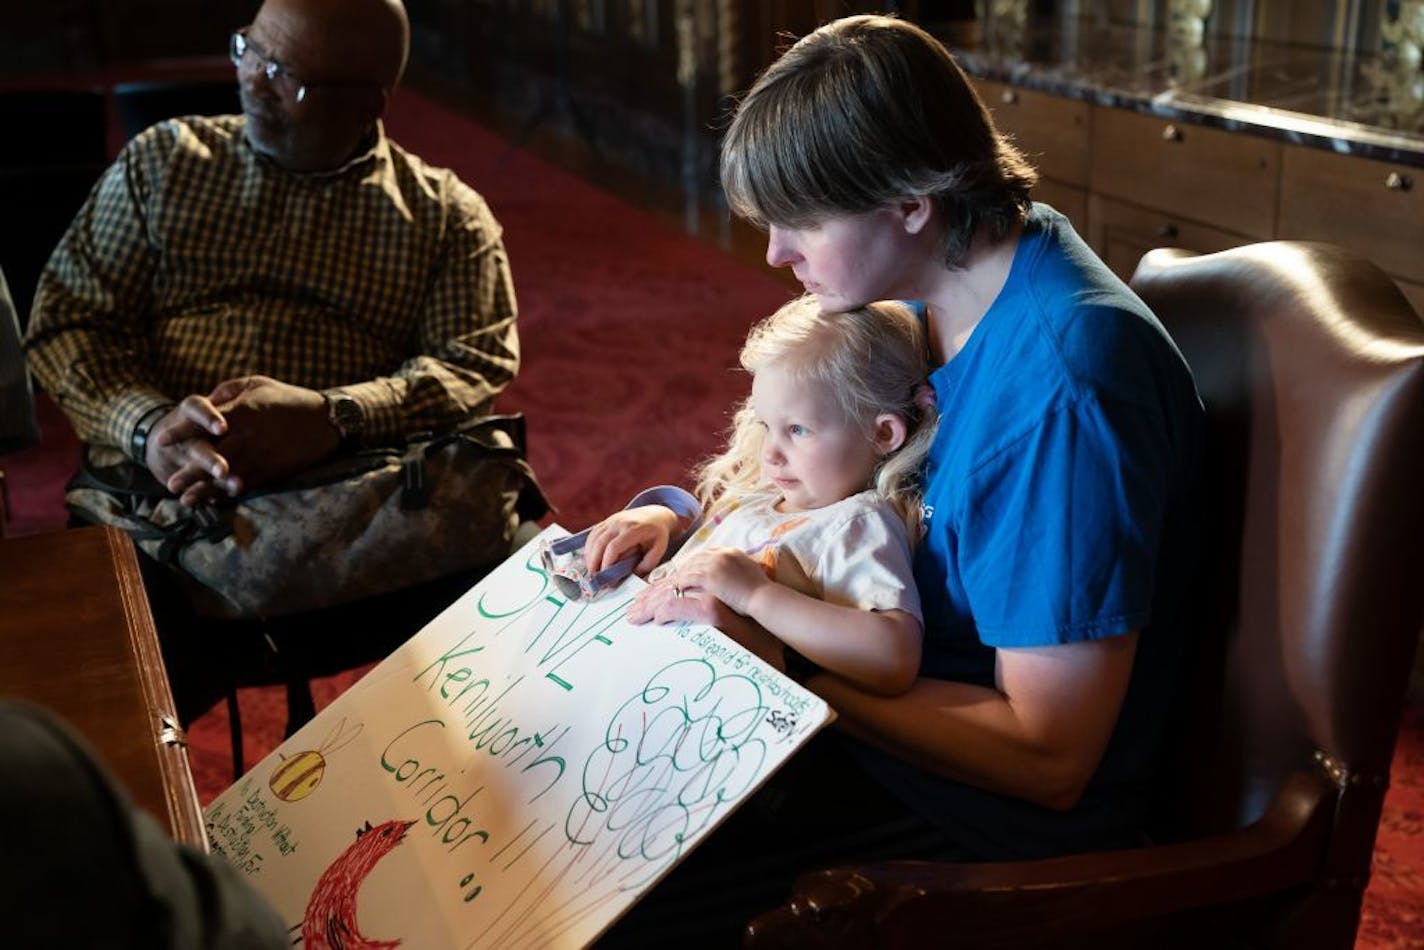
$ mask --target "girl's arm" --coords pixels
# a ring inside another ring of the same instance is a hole
[[[683,598],[709,596],[721,601],[730,610],[753,620],[802,655],[874,695],[893,696],[908,690],[915,681],[920,661],[922,630],[919,620],[904,610],[872,611],[828,603],[771,580],[756,561],[736,549],[722,548],[698,551],[679,564],[675,574],[644,591],[628,615],[633,622],[673,619],[669,612],[680,613],[675,590],[682,589]]]
[[[903,609],[876,611],[828,603],[779,583],[768,582],[752,600],[745,614],[807,659],[878,696],[897,696],[909,690],[917,677],[921,660],[922,626],[919,620]]]

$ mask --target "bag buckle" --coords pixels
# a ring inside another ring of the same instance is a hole
[[[418,510],[427,507],[430,497],[430,489],[425,472],[424,459],[418,455],[404,460],[401,465],[401,493],[399,505],[402,510]]]

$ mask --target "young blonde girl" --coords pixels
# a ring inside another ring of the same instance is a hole
[[[911,569],[911,547],[919,525],[919,470],[934,434],[936,415],[924,384],[927,348],[918,317],[902,303],[875,303],[843,313],[822,313],[814,297],[796,298],[753,328],[741,352],[741,364],[753,377],[752,395],[737,409],[727,449],[699,467],[696,489],[705,523],[669,563],[655,570],[629,612],[633,622],[705,621],[737,637],[756,623],[804,658],[873,692],[892,696],[908,689],[918,672],[923,622]],[[682,526],[670,508],[648,505],[619,512],[590,530],[584,550],[594,570],[640,552],[639,573],[653,570]]]

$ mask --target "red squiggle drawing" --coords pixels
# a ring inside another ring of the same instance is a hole
[[[380,860],[402,842],[414,821],[391,820],[374,828],[367,822],[364,828],[357,831],[357,838],[321,875],[311,895],[302,924],[302,940],[307,950],[393,950],[401,945],[401,940],[374,940],[361,934],[357,928],[356,903],[359,890],[364,880]]]

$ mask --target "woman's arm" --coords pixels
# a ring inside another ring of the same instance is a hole
[[[809,659],[879,697],[902,694],[914,683],[920,661],[922,626],[914,616],[903,610],[872,611],[828,603],[771,580],[755,560],[732,548],[701,550],[678,564],[675,574],[654,585],[665,590],[645,592],[642,607],[630,612],[630,619],[665,619],[657,615],[657,607],[670,610],[666,590],[712,595],[731,611],[749,618]]]
[[[1077,802],[1103,755],[1126,693],[1137,643],[1136,632],[1122,636],[1048,647],[998,650],[996,689],[921,677],[905,695],[889,698],[873,695],[831,674],[817,674],[806,684],[840,713],[839,724],[857,738],[944,777],[1056,809],[1069,809]]]

